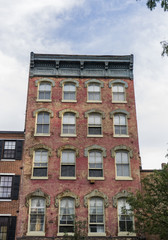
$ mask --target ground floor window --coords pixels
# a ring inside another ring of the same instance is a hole
[[[4,216],[0,217],[0,240],[14,240],[15,238],[16,221],[16,217],[7,217],[5,216],[3,217]]]

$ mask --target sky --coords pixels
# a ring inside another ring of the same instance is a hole
[[[143,169],[161,169],[161,163],[168,161],[165,157],[168,151],[168,57],[161,57],[162,48],[160,42],[164,40],[168,40],[168,12],[164,12],[159,6],[151,12],[146,6],[146,0],[41,0],[0,0],[0,111],[0,131],[24,131],[24,126],[29,68],[30,58],[30,52],[54,54],[84,54],[107,55],[123,55],[134,54],[134,79],[140,152]]]

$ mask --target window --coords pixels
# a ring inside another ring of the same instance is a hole
[[[5,141],[4,147],[3,158],[6,159],[14,159],[15,158],[15,154],[16,142],[14,141]]]
[[[97,150],[93,150],[89,152],[89,177],[93,178],[102,177],[103,177],[103,165],[102,152]]]
[[[6,199],[11,198],[12,184],[12,178],[14,177],[10,176],[0,176],[0,198],[3,199],[3,198]]]
[[[44,149],[39,149],[35,151],[34,154],[33,172],[33,177],[47,177],[48,173],[47,175],[48,165],[48,151]]]
[[[59,232],[62,233],[73,233],[74,231],[74,224],[75,208],[75,202],[73,198],[64,198],[60,200],[60,205],[59,222]]]
[[[75,118],[75,114],[70,112],[65,112],[67,113],[64,113],[63,117],[63,121],[62,134],[65,135],[75,135],[76,133],[76,128],[75,124],[76,120]]]
[[[102,135],[102,121],[101,114],[97,113],[90,113],[88,116],[88,135]]]
[[[130,209],[130,205],[126,202],[126,198],[119,198],[118,201],[118,210],[119,232],[132,232],[133,230],[133,218],[132,213]]]
[[[39,134],[49,134],[50,128],[49,130],[50,126],[50,116],[48,112],[39,112],[37,116],[37,120],[36,133]]]
[[[115,135],[127,135],[127,122],[126,115],[124,114],[115,114],[114,117],[114,129]]]
[[[97,198],[91,198],[89,202],[89,232],[92,233],[103,233],[105,232],[104,223],[104,203],[103,199],[99,198],[95,197]]]
[[[43,82],[43,81],[39,83],[39,84],[38,99],[41,100],[50,100],[51,98],[51,84],[48,82]]]
[[[21,140],[14,141],[10,140],[0,140],[0,160],[21,160],[22,156],[22,146],[23,141]]]
[[[61,156],[61,177],[75,177],[75,151],[71,150],[63,150]]]
[[[45,199],[40,197],[37,197],[30,199],[29,218],[29,233],[36,232],[42,232],[42,234],[45,230],[44,228],[45,226]]]
[[[17,200],[18,198],[19,191],[20,177],[19,175],[12,176],[10,175],[0,175],[0,199],[5,199],[3,200],[8,199]]]
[[[71,101],[76,100],[76,85],[72,83],[68,82],[70,83],[65,83],[63,87],[63,100]]]
[[[113,102],[121,102],[126,100],[125,97],[125,86],[122,84],[114,84],[112,88],[112,98]]]
[[[117,151],[115,155],[116,159],[116,168],[117,176],[122,177],[129,177],[130,175],[130,168],[129,161],[128,152],[124,151],[119,151],[118,153]]]
[[[100,84],[95,83],[91,83],[89,84],[88,85],[88,101],[101,101],[101,97]]]
[[[16,221],[16,217],[14,216],[9,216],[11,217],[5,216],[0,216],[0,240],[14,240],[15,238]]]

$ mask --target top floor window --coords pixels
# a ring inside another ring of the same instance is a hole
[[[5,141],[4,145],[3,158],[6,159],[14,159],[15,157],[16,142],[17,141]]]
[[[48,82],[40,82],[39,86],[38,97],[39,100],[50,100],[51,98],[51,84]]]
[[[62,93],[62,102],[76,102],[77,100],[76,101],[77,91],[77,87],[79,87],[79,82],[77,80],[71,79],[65,79],[60,82],[60,86],[63,88]]]
[[[88,101],[100,101],[101,99],[100,84],[94,83],[90,83],[88,86]]]
[[[54,88],[55,84],[54,80],[53,80],[49,78],[40,78],[35,81],[35,86],[38,87],[37,97],[37,101],[51,102],[52,88],[53,86]]]
[[[22,147],[23,141],[21,140],[14,140],[16,141],[8,140],[0,140],[0,161],[1,159],[4,160],[12,160],[12,161],[16,159],[17,160],[21,160],[22,156]]]
[[[112,98],[113,102],[121,102],[126,100],[125,97],[125,89],[124,85],[120,84],[114,84],[112,88]]]
[[[68,82],[70,83],[65,83],[63,89],[63,100],[72,101],[72,100],[76,100],[76,87],[74,83]]]
[[[126,88],[128,88],[128,83],[126,81],[119,79],[115,79],[117,80],[113,80],[109,82],[109,87],[112,88],[112,102],[117,103],[126,103]]]

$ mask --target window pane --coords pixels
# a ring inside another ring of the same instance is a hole
[[[120,125],[125,125],[126,123],[126,117],[124,115],[120,115]]]
[[[103,177],[103,171],[101,170],[96,170],[90,169],[89,172],[89,177]]]
[[[65,113],[63,117],[63,124],[75,124],[75,114],[73,113]]]
[[[34,168],[33,175],[33,176],[44,177],[42,176],[47,176],[47,168]]]
[[[69,150],[66,150],[62,151],[62,163],[73,163],[71,164],[75,163],[75,151],[71,150],[73,151]]]
[[[70,165],[66,166],[67,165],[62,165],[61,168],[61,176],[64,177],[75,177],[75,166]]]
[[[50,99],[51,97],[51,84],[46,82],[42,82],[41,84],[40,82],[39,89],[39,99]]]
[[[89,116],[88,123],[91,124],[101,124],[101,115],[99,114],[89,114]]]
[[[101,127],[89,127],[88,131],[89,129],[88,134],[91,135],[101,135]]]

